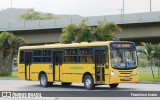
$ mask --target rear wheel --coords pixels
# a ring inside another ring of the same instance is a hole
[[[46,74],[41,74],[40,77],[40,84],[42,87],[46,87],[54,85],[53,84],[53,82],[48,82],[48,80]]]
[[[64,86],[68,86],[72,84],[73,83],[67,82],[62,82],[61,84]]]
[[[110,84],[108,85],[112,88],[116,88],[119,84]]]
[[[84,83],[85,89],[90,90],[94,89],[94,82],[93,78],[89,75],[86,75],[84,78]]]

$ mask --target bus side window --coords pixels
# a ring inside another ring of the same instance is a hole
[[[80,56],[80,62],[87,62],[87,60],[85,56]]]
[[[91,56],[87,56],[87,62],[89,63],[93,63],[93,57]]]
[[[79,52],[80,62],[83,63],[93,63],[93,49],[91,48],[80,48]]]
[[[102,51],[97,51],[96,57],[97,55],[96,60],[98,65],[106,66],[106,51],[104,50],[100,50]]]
[[[20,51],[20,63],[24,63],[24,51]]]
[[[72,49],[67,49],[63,52],[65,52],[64,58],[64,62],[67,63],[73,63],[78,62],[78,55],[77,54],[78,50],[74,48],[70,48]]]

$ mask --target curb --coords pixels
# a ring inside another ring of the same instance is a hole
[[[137,84],[160,84],[160,82],[147,82],[143,81],[145,82],[137,82]]]

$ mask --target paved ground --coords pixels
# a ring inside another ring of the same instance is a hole
[[[0,80],[0,91],[87,91],[84,88],[83,84],[73,84],[70,86],[66,86],[68,87],[63,86],[58,83],[56,83],[51,87],[44,88],[39,85],[39,82],[26,81],[22,80]],[[118,88],[112,89],[107,85],[105,85],[97,86],[94,91],[160,91],[160,84],[136,84],[132,83],[134,84],[123,83],[118,86]]]
[[[61,93],[63,91],[83,91],[81,92],[88,91],[84,89],[83,84],[74,84],[70,86],[65,87],[60,85],[59,83],[54,84],[52,87],[44,88],[39,85],[39,82],[26,81],[20,80],[0,80],[0,91],[61,91],[58,93]],[[128,84],[121,84],[117,87],[119,88],[112,89],[107,85],[98,86],[93,90],[95,94],[100,91],[104,93],[107,93],[107,91],[117,91],[119,93],[118,91],[132,91],[136,92],[141,91],[160,91],[160,84],[130,84],[126,83]],[[79,98],[57,97],[44,97],[42,98],[9,98],[0,98],[0,100],[76,100],[83,100],[81,99],[88,100],[104,100],[108,99],[117,100],[117,97],[115,98],[108,97],[108,98],[103,97],[99,97],[81,98],[77,97]],[[118,97],[119,100],[129,100],[127,99],[133,100],[137,99],[138,100],[144,100],[142,99],[148,100],[152,99],[151,97],[147,98],[142,97],[134,98],[128,98],[130,97],[122,98]],[[153,98],[153,100],[157,100],[160,98]],[[73,95],[76,95],[76,93],[73,93]]]

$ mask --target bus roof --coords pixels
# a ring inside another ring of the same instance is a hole
[[[77,47],[92,46],[102,46],[106,45],[107,46],[111,43],[117,42],[128,43],[132,43],[134,42],[126,41],[102,41],[104,42],[98,41],[94,41],[96,42],[89,42],[91,43],[85,42],[78,43],[64,44],[59,43],[51,44],[40,45],[32,46],[22,46],[18,48],[21,49],[35,49],[50,48],[60,48],[73,47]]]

